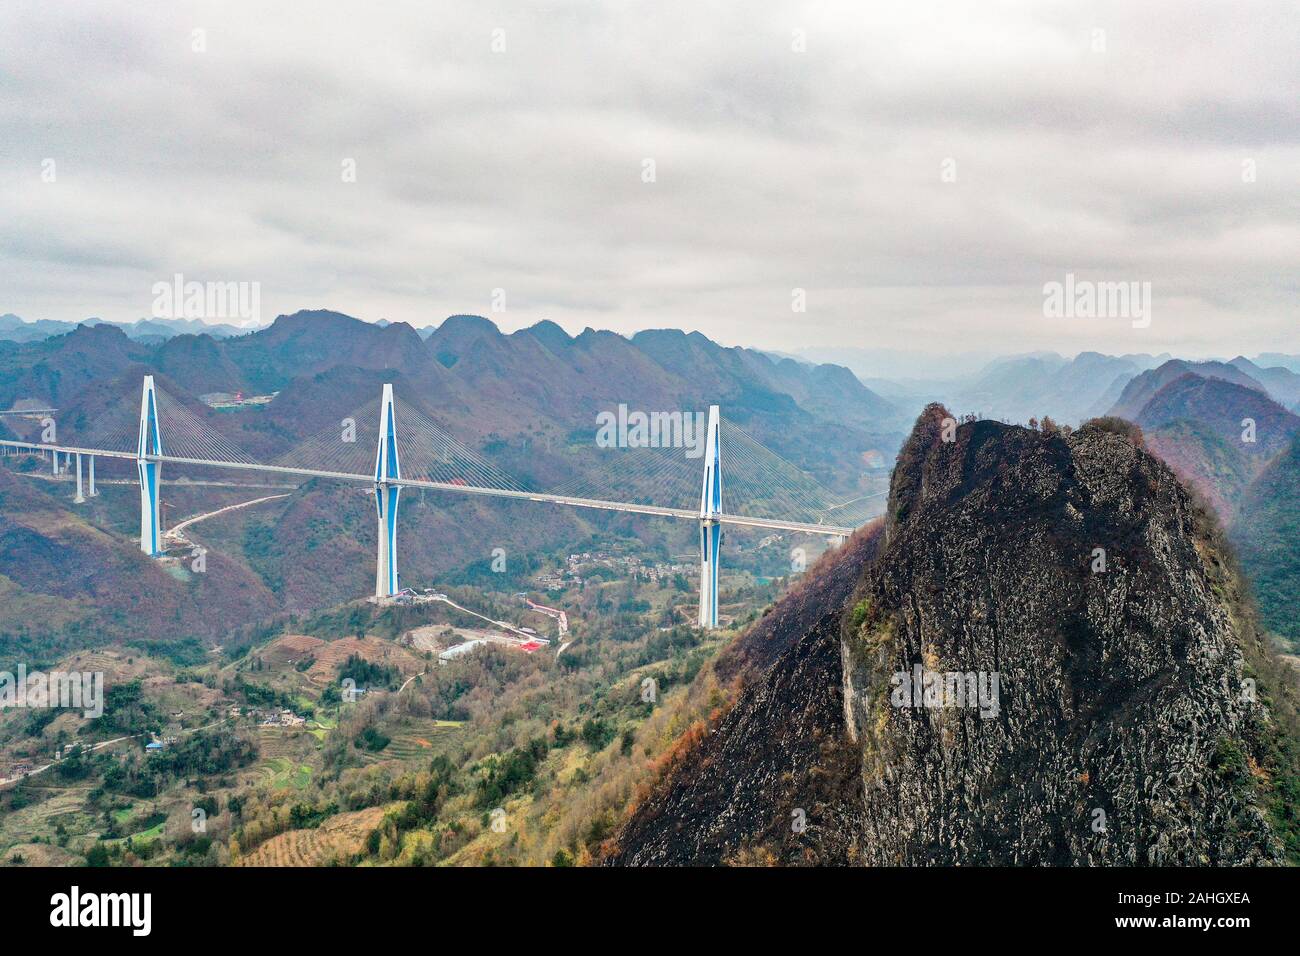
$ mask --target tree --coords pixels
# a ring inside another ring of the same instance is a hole
[[[110,865],[108,852],[106,846],[101,842],[96,842],[86,854],[86,867],[107,867]]]

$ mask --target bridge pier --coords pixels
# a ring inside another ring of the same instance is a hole
[[[377,599],[390,596],[401,590],[397,568],[396,535],[396,522],[401,486],[390,482],[401,478],[396,435],[395,410],[392,384],[384,384],[382,395],[380,429],[377,449],[374,485],[378,526],[378,546],[375,595]]]
[[[88,466],[88,497],[97,497],[97,493],[95,483],[95,455],[89,455]]]
[[[137,466],[140,483],[141,501],[141,549],[146,555],[159,556],[162,552],[161,543],[160,494],[160,463],[148,457],[163,455],[153,375],[144,376],[143,384],[137,456]]]
[[[54,477],[58,477],[60,473],[59,468],[59,455],[58,451],[52,449],[51,451],[52,473]]]
[[[720,435],[719,406],[713,405],[709,409],[700,515],[701,578],[698,624],[701,628],[712,629],[718,626],[718,567],[722,529],[718,516],[722,513],[720,456],[719,439]]]
[[[83,493],[83,481],[82,456],[79,452],[75,454],[76,468],[76,494],[74,498],[74,504],[81,504],[85,502],[85,497]]]

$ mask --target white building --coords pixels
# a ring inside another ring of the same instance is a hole
[[[451,647],[439,654],[439,658],[440,662],[447,662],[461,657],[473,651],[479,646],[487,643],[486,639],[472,639],[463,643]]]

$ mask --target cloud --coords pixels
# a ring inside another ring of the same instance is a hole
[[[1300,256],[1300,82],[1291,45],[1300,17],[1292,2],[1254,3],[1247,12],[1219,3],[896,4],[880,11],[855,3],[488,3],[465,4],[212,4],[9,3],[0,8],[0,290],[0,308],[32,318],[137,318],[149,312],[152,284],[179,272],[197,280],[261,282],[264,313],[328,306],[361,316],[430,324],[453,312],[482,312],[510,329],[548,317],[569,328],[695,327],[723,341],[790,350],[813,344],[946,350],[1174,351],[1191,355],[1300,348],[1295,321],[1295,263]],[[1041,287],[1070,273],[1102,281],[1151,281],[1155,316],[1146,330],[1122,320],[1046,320]],[[791,312],[793,289],[806,289],[807,313]],[[493,290],[505,289],[506,312],[491,313]],[[44,160],[55,160],[55,182],[42,180]]]

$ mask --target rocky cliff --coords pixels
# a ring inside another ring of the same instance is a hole
[[[793,632],[769,638],[786,649],[738,693],[736,703],[692,755],[633,812],[608,860],[617,863],[807,862],[889,865],[1245,865],[1279,861],[1294,843],[1296,766],[1294,675],[1278,667],[1241,603],[1220,535],[1168,469],[1117,421],[1094,422],[1072,433],[1032,430],[985,421],[957,425],[940,406],[928,407],[898,458],[882,542],[861,569],[854,593],[810,626],[791,620]]]
[[[713,865],[721,863],[847,863],[855,859],[860,829],[859,757],[845,731],[839,644],[842,610],[882,538],[880,521],[858,533],[842,551],[809,570],[807,578],[720,657],[714,671],[737,688],[737,701],[678,769],[637,810],[607,862],[628,865]]]

